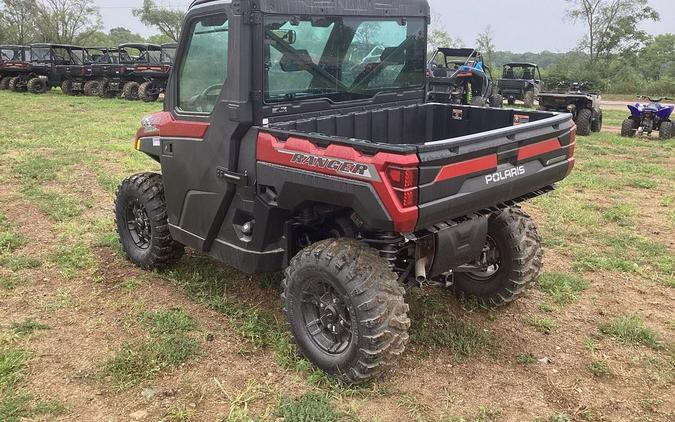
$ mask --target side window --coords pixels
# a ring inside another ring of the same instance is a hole
[[[222,86],[227,78],[228,44],[228,26],[227,15],[223,13],[201,18],[191,23],[189,30],[189,37],[186,51],[179,66],[178,81],[178,108],[183,111],[203,113],[210,113],[214,108]]]

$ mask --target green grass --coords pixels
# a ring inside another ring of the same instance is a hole
[[[89,248],[85,243],[78,243],[71,246],[67,245],[59,246],[51,255],[50,259],[59,269],[60,274],[64,277],[67,278],[75,277],[85,270],[92,270],[96,265],[96,261]]]
[[[19,422],[35,416],[51,416],[50,420],[57,416],[66,412],[66,406],[55,400],[46,401],[38,400],[36,402],[31,394],[22,390],[20,385],[27,365],[28,356],[23,350],[15,348],[0,348],[0,421],[7,422]]]
[[[27,239],[19,233],[17,233],[12,225],[8,220],[4,213],[0,212],[0,256],[11,253],[23,246],[27,243]]]
[[[594,376],[600,378],[609,376],[611,373],[609,366],[606,361],[599,359],[592,359],[589,365],[589,369]]]
[[[549,334],[557,327],[557,323],[554,319],[534,316],[527,319],[527,324],[543,334]]]
[[[536,357],[533,353],[526,353],[518,355],[517,359],[518,363],[522,364],[523,365],[531,365],[537,362],[537,358]]]
[[[38,322],[30,318],[29,318],[19,322],[11,323],[10,327],[14,334],[19,335],[29,335],[34,333],[37,331],[46,330],[50,328],[49,326]]]
[[[491,335],[480,328],[474,326],[460,316],[454,315],[449,306],[449,301],[455,300],[445,292],[440,295],[426,295],[422,293],[413,291],[406,300],[410,305],[409,316],[411,320],[410,339],[412,344],[428,352],[438,350],[450,350],[456,357],[463,358],[471,357],[484,352],[494,350],[497,346],[497,342]]]
[[[588,288],[588,283],[578,275],[553,272],[547,272],[542,275],[538,281],[540,290],[548,294],[553,302],[559,305],[563,305],[571,303],[579,299],[579,294]]]
[[[608,322],[601,325],[599,330],[603,333],[622,343],[641,344],[654,348],[659,348],[659,340],[655,331],[645,325],[640,316],[636,314],[619,316]]]
[[[339,421],[344,415],[336,409],[335,405],[330,401],[326,395],[315,392],[310,392],[296,398],[283,398],[277,406],[276,415],[284,421],[303,422],[332,422]]]
[[[148,340],[125,343],[115,356],[104,364],[103,374],[111,378],[113,388],[119,391],[125,390],[152,378],[160,372],[168,368],[176,367],[195,355],[199,346],[197,342],[190,334],[197,326],[196,322],[181,309],[169,309],[145,313],[141,318],[148,330]]]
[[[42,260],[38,258],[34,257],[20,255],[14,254],[9,255],[0,255],[0,266],[4,267],[12,271],[18,271],[28,269],[33,269],[38,268],[42,266]]]
[[[84,200],[77,200],[71,197],[57,192],[47,191],[43,188],[38,186],[29,186],[22,191],[26,197],[34,202],[42,212],[51,218],[54,222],[66,222],[82,215],[86,206]]]

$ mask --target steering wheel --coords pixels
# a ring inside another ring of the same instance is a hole
[[[211,111],[206,109],[206,106],[210,104],[207,101],[210,96],[214,96],[212,91],[218,90],[218,95],[223,84],[215,84],[210,86],[205,89],[199,94],[192,97],[188,102],[196,107],[198,112],[202,112]]]

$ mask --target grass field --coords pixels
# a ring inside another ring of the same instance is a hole
[[[332,382],[295,355],[279,307],[279,274],[249,276],[190,252],[173,270],[147,274],[133,267],[121,255],[112,223],[113,190],[126,175],[158,167],[132,148],[132,138],[142,115],[160,109],[161,105],[65,96],[56,91],[40,96],[0,91],[0,421],[38,420],[287,421],[542,421],[673,421],[675,415],[675,141],[624,140],[609,132],[577,140],[577,169],[557,191],[524,205],[538,223],[545,242],[545,275],[524,299],[503,310],[486,310],[459,301],[442,289],[424,288],[406,298],[411,306],[411,342],[396,371],[367,386],[352,387]]]

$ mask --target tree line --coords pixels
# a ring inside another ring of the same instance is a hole
[[[146,38],[123,27],[113,28],[107,32],[103,31],[100,10],[92,0],[0,0],[0,44],[15,44],[24,45],[37,42],[98,46],[115,46],[121,43],[132,42],[145,42],[160,43],[177,41],[184,15],[183,11],[160,8],[151,0],[144,0],[143,5],[131,12],[144,24],[157,30],[157,34]]]
[[[495,77],[500,77],[502,65],[509,62],[536,62],[542,70],[542,77],[550,88],[562,81],[586,81],[605,93],[630,94],[675,95],[675,34],[669,33],[652,36],[640,28],[642,24],[649,21],[660,21],[660,14],[645,0],[565,0],[568,7],[564,18],[585,28],[585,35],[579,40],[576,50],[564,53],[545,51],[538,53],[515,53],[507,51],[496,51],[494,39],[490,26],[481,32],[472,46],[482,52]],[[441,46],[461,46],[463,41],[452,36],[443,28],[440,16],[433,19],[429,37],[431,50]]]

